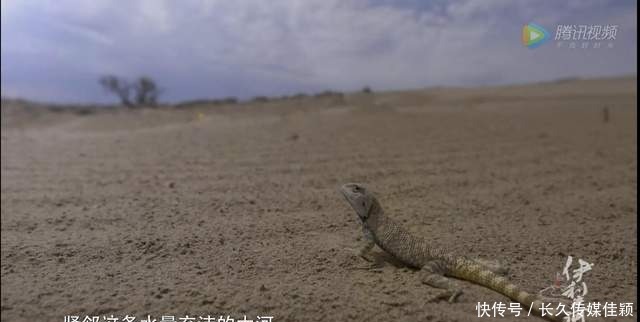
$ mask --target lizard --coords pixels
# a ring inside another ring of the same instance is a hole
[[[387,216],[376,197],[366,186],[356,183],[346,183],[340,189],[341,193],[355,211],[361,223],[366,243],[358,252],[359,256],[368,260],[366,256],[372,249],[376,245],[407,266],[420,270],[422,283],[443,290],[427,301],[447,300],[452,304],[462,293],[462,289],[450,277],[468,281],[486,287],[522,304],[534,314],[551,321],[562,321],[563,316],[554,311],[544,297],[528,293],[509,281],[506,277],[502,276],[505,272],[500,266],[487,261],[459,256],[442,248],[430,246],[426,239],[414,235]],[[547,303],[544,315],[542,309],[543,303]]]

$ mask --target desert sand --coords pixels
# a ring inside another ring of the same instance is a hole
[[[345,182],[362,182],[375,191],[387,213],[413,232],[461,255],[501,260],[510,268],[509,278],[532,293],[551,285],[570,255],[595,264],[583,279],[588,285],[587,301],[633,303],[633,318],[588,318],[592,321],[636,321],[637,312],[637,108],[636,77],[627,77],[479,88],[444,88],[337,96],[312,97],[218,106],[198,105],[183,108],[78,110],[54,109],[14,100],[2,101],[1,200],[1,321],[64,321],[65,316],[136,316],[136,322],[150,315],[160,321],[162,315],[244,317],[271,316],[276,321],[542,321],[533,317],[478,318],[477,302],[509,302],[507,298],[481,286],[459,281],[465,291],[456,304],[425,302],[439,291],[421,283],[419,272],[399,264],[376,248],[374,254],[381,269],[373,270],[351,250],[364,243],[356,216],[337,190]]]

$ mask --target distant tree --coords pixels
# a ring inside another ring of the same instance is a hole
[[[111,75],[107,75],[99,78],[99,83],[108,91],[118,96],[122,104],[128,107],[143,106],[156,106],[158,97],[160,95],[161,91],[156,84],[151,78],[145,76],[141,77],[134,83],[129,82],[116,76]],[[130,97],[133,91],[135,95],[135,100],[133,103]]]
[[[369,86],[365,86],[362,90],[363,93],[372,93],[372,91],[370,87]]]
[[[138,105],[155,106],[157,103],[157,99],[161,92],[161,91],[153,80],[148,77],[144,76],[139,78],[133,86],[133,88],[136,93],[136,104]]]
[[[131,86],[124,80],[112,75],[107,75],[99,78],[99,83],[104,87],[106,91],[110,92],[118,96],[122,104],[129,107],[134,107],[130,100]]]

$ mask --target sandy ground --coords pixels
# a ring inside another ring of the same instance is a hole
[[[376,192],[387,212],[413,232],[429,238],[434,244],[468,256],[498,259],[508,264],[510,279],[533,293],[549,285],[570,254],[595,264],[585,276],[589,301],[634,302],[634,321],[637,289],[637,139],[636,78],[621,78],[476,89],[439,89],[276,101],[229,106],[196,106],[179,110],[170,108],[77,113],[29,107],[20,102],[2,101],[1,242],[2,321],[64,321],[65,315],[136,316],[138,321],[148,314],[160,321],[160,315],[256,317],[270,315],[277,321],[493,321],[477,317],[476,302],[508,302],[506,298],[480,286],[460,281],[466,290],[457,303],[425,303],[437,290],[420,283],[419,272],[400,266],[377,249],[375,257],[383,261],[381,270],[360,270],[367,264],[350,251],[363,243],[356,216],[336,189],[344,182],[363,182]],[[497,321],[540,321],[536,318],[509,317]],[[603,107],[609,110],[609,122],[604,122]]]

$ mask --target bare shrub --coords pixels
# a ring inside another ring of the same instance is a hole
[[[112,75],[107,75],[100,78],[99,82],[105,89],[105,90],[114,94],[119,98],[122,104],[128,107],[134,107],[130,100],[131,86],[124,80]]]
[[[129,107],[144,106],[156,106],[158,97],[162,91],[150,77],[144,76],[140,77],[133,84],[124,79],[111,75],[107,75],[100,78],[99,82],[105,90],[114,94],[120,99],[122,105]],[[135,102],[131,102],[131,98],[132,91],[135,95]]]
[[[133,86],[136,93],[136,105],[155,106],[157,103],[157,99],[161,91],[153,80],[148,77],[144,76],[139,78]]]

